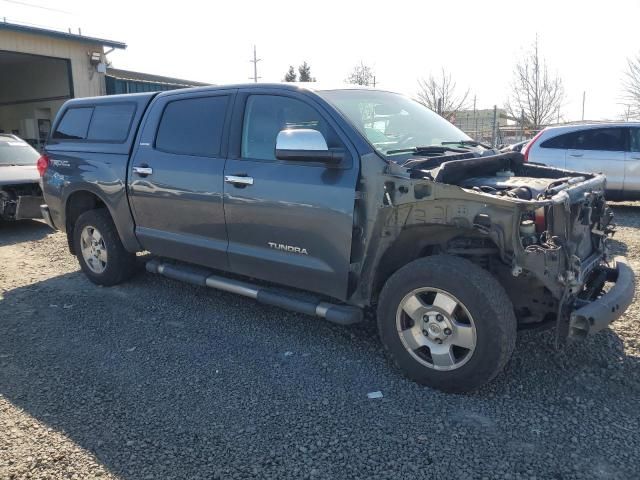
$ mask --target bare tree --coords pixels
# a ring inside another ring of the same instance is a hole
[[[532,47],[521,59],[516,65],[514,71],[514,76],[511,87],[511,94],[506,104],[507,113],[514,118],[523,119],[525,126],[534,129],[538,129],[552,121],[559,114],[565,95],[563,84],[560,76],[549,74],[545,59],[540,56],[537,37]]]
[[[347,83],[352,84],[366,86],[375,85],[375,76],[372,68],[366,65],[361,60],[360,64],[355,66],[352,71],[349,75],[346,80]]]
[[[457,93],[456,83],[452,78],[451,74],[446,72],[443,67],[438,77],[431,75],[426,79],[418,79],[419,90],[417,94],[417,100],[449,121],[453,121],[457,111],[467,108],[467,101],[469,97],[470,90],[468,89],[461,94]]]
[[[640,53],[636,57],[627,59],[628,65],[623,80],[623,86],[626,102],[626,115],[627,119],[631,117],[640,117]]]
[[[621,105],[622,109],[620,113],[618,118],[623,122],[627,121],[631,121],[634,117],[634,113],[632,109],[632,105],[623,103],[619,105]]]

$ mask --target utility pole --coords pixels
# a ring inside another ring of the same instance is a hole
[[[497,137],[497,107],[498,106],[494,105],[493,110],[493,119],[492,140],[492,147],[496,147]]]
[[[256,50],[256,46],[254,44],[253,51],[253,59],[249,61],[254,64],[253,65],[254,69],[254,73],[253,77],[249,77],[249,79],[253,79],[256,84],[258,81],[261,77],[258,76],[257,67],[257,63],[262,60],[257,58]]]
[[[373,75],[373,88],[377,87],[376,86],[376,77],[377,76]]]
[[[478,123],[476,107],[476,95],[474,95],[473,107],[474,127],[474,138],[476,141],[480,141],[480,139],[478,135]]]
[[[586,92],[587,91],[583,91],[582,108],[582,120],[584,121],[585,106]]]

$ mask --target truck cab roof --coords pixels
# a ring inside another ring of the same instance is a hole
[[[90,152],[98,153],[129,154],[132,150],[137,133],[144,116],[152,101],[178,95],[190,95],[201,92],[203,94],[224,91],[283,91],[312,94],[320,103],[325,101],[314,93],[332,90],[373,90],[367,87],[343,85],[333,86],[311,83],[285,83],[247,83],[218,86],[204,86],[172,90],[161,92],[151,92],[80,98],[67,101],[58,114],[55,121],[45,149],[49,151]]]

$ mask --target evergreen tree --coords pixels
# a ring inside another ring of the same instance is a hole
[[[297,78],[297,75],[293,66],[290,66],[288,71],[285,76],[284,79],[285,82],[296,82]]]
[[[298,69],[299,75],[299,81],[302,82],[315,82],[316,80],[315,78],[311,76],[311,68],[307,63],[305,60],[302,65],[300,65]]]

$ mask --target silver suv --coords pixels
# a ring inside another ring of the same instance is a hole
[[[542,130],[522,151],[527,161],[539,163],[577,171],[599,173],[605,174],[607,179],[607,198],[613,200],[640,200],[640,123],[627,123],[586,124],[551,127]]]

